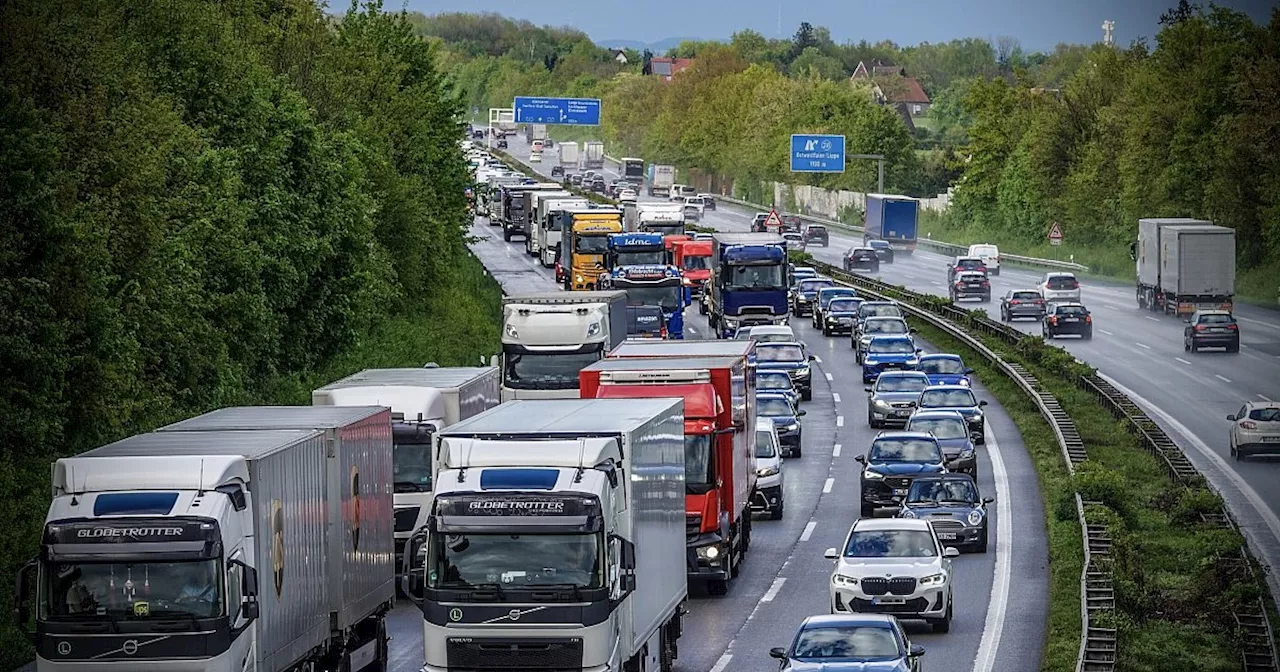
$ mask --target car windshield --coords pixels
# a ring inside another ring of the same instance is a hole
[[[816,233],[821,234],[826,233],[825,227],[816,225],[812,225],[806,230],[810,233]]]
[[[1061,315],[1065,315],[1080,316],[1087,315],[1088,311],[1082,306],[1058,306],[1055,313]]]
[[[907,502],[947,502],[976,503],[978,499],[977,491],[972,481],[957,479],[916,479],[909,490],[906,498]]]
[[[910,340],[893,338],[891,339],[873,339],[867,347],[869,352],[879,354],[906,354],[913,353],[915,349],[914,345]]]
[[[942,455],[936,442],[930,439],[912,438],[881,438],[874,441],[870,450],[868,461],[872,463],[899,463],[903,462],[916,463],[936,463],[942,461]]]
[[[176,615],[181,617],[212,618],[225,613],[217,560],[177,562],[86,563],[62,563],[47,566],[41,574],[46,584],[41,591],[43,612],[50,618],[77,618],[106,616],[128,620],[167,619]]]
[[[860,314],[864,317],[901,317],[902,313],[898,306],[890,304],[875,304],[869,305],[864,303],[860,309]]]
[[[1077,281],[1074,277],[1068,276],[1052,276],[1047,282],[1047,287],[1052,290],[1067,290],[1076,289],[1078,285]]]
[[[820,289],[833,286],[834,282],[830,280],[807,279],[799,283],[798,291],[805,293],[815,293]]]
[[[726,289],[771,289],[784,287],[784,265],[763,265],[729,266],[732,272],[727,274],[726,283]]]
[[[800,362],[805,360],[804,355],[799,345],[776,345],[772,344],[766,345],[761,344],[756,350],[756,358],[758,362]]]
[[[1043,299],[1039,292],[1031,291],[1019,291],[1012,294],[1012,299],[1018,300],[1033,301]]]
[[[983,257],[992,257],[997,256],[998,252],[997,248],[993,246],[974,246],[970,251],[972,256]]]
[[[880,392],[920,392],[927,386],[929,381],[925,377],[916,375],[886,375],[882,374],[877,380],[874,390]]]
[[[922,530],[866,530],[855,531],[851,534],[845,549],[844,557],[885,558],[926,558],[938,556],[938,550],[932,534]]]
[[[711,436],[706,434],[685,434],[685,480],[686,486],[696,486],[709,484],[714,482],[714,464],[712,459]]]
[[[614,253],[614,263],[615,267],[643,265],[664,265],[666,262],[666,255],[665,251],[661,249],[655,250],[636,251],[624,250],[616,250]]]
[[[904,321],[893,319],[873,319],[867,321],[863,328],[864,333],[879,334],[903,334],[908,333],[908,328]]]
[[[751,338],[755,340],[759,343],[788,342],[793,342],[795,339],[793,334],[779,333],[760,333],[752,333]]]
[[[874,257],[875,251],[869,248],[861,248],[859,249],[855,249],[852,254],[860,258]]]
[[[682,260],[682,270],[705,270],[709,268],[709,263],[710,257],[704,256],[684,256]]]
[[[1231,324],[1235,323],[1234,317],[1228,314],[1202,314],[1199,319],[1199,323],[1204,324]]]
[[[937,438],[943,440],[952,439],[962,439],[968,436],[966,425],[962,418],[914,418],[908,423],[907,431],[931,433]]]
[[[776,450],[773,444],[773,435],[770,431],[758,430],[756,441],[757,445],[755,457],[760,458],[771,458],[776,456]]]
[[[794,415],[794,410],[790,402],[784,398],[761,398],[757,397],[757,412],[759,416],[772,417],[786,417]]]
[[[575,389],[579,387],[579,371],[602,358],[600,350],[592,350],[585,352],[574,351],[569,353],[552,351],[540,352],[526,351],[505,353],[505,386],[517,389]]]
[[[947,357],[932,358],[922,359],[919,365],[919,370],[929,374],[963,374],[965,368],[960,360]]]
[[[851,298],[857,298],[855,290],[843,288],[829,288],[821,290],[819,294],[821,302],[825,305],[837,299],[846,297]]]
[[[803,629],[798,634],[791,654],[792,658],[805,661],[818,660],[836,660],[860,662],[891,661],[903,656],[897,635],[889,627],[869,626],[818,626]]]
[[[675,285],[665,287],[661,286],[641,286],[629,285],[624,287],[627,293],[627,304],[637,306],[659,306],[666,312],[670,313],[679,309],[681,303],[682,287]]]
[[[834,313],[854,313],[862,301],[855,299],[837,299],[831,301],[828,306],[828,311]]]
[[[775,373],[761,373],[757,374],[757,389],[764,390],[790,390],[794,389],[790,376],[783,372]]]
[[[961,259],[956,265],[957,268],[964,269],[969,269],[982,268],[986,265],[979,259]]]
[[[919,406],[924,407],[972,407],[977,405],[972,392],[965,389],[956,389],[954,390],[927,390],[922,393]]]
[[[1280,407],[1271,407],[1267,408],[1262,408],[1251,410],[1248,416],[1250,420],[1265,422],[1280,422]]]
[[[602,557],[598,534],[515,534],[507,531],[499,534],[464,533],[436,534],[431,538],[432,559],[428,568],[428,585],[433,588],[469,589],[497,584],[505,590],[553,584],[569,584],[582,588],[597,588],[603,586]]]
[[[581,254],[605,254],[608,250],[608,239],[606,235],[578,235],[574,237],[574,252]]]

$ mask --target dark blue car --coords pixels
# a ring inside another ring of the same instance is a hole
[[[802,457],[802,429],[799,418],[807,412],[797,409],[788,396],[782,393],[770,392],[758,392],[756,396],[757,408],[757,416],[773,421],[777,430],[784,457]]]
[[[911,337],[907,335],[874,336],[867,345],[862,362],[862,379],[864,385],[872,383],[885,370],[916,370],[920,351]]]
[[[812,373],[810,365],[817,358],[807,354],[803,345],[797,342],[770,342],[756,344],[754,362],[759,370],[780,370],[789,374],[803,401],[809,401],[812,397]]]
[[[973,373],[973,369],[965,366],[960,356],[955,354],[930,354],[919,357],[918,370],[923,371],[928,376],[931,385],[958,385],[971,386],[971,381],[969,375]]]
[[[861,516],[865,518],[874,517],[876,510],[883,507],[899,508],[914,479],[919,476],[944,473],[944,456],[936,438],[931,434],[920,432],[881,432],[873,441],[867,455],[854,458],[863,466],[861,477]]]
[[[779,672],[920,672],[920,658],[926,653],[923,647],[911,644],[898,620],[890,614],[835,614],[810,616],[803,621],[790,646],[771,649],[770,656],[780,660]]]

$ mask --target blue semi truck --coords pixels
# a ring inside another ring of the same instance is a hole
[[[713,235],[712,273],[704,299],[711,328],[719,338],[731,338],[739,327],[744,326],[787,323],[789,278],[786,242],[778,235],[766,233],[722,233]]]
[[[873,240],[887,241],[892,249],[908,254],[915,250],[917,239],[919,200],[907,196],[878,194],[868,194],[866,198],[866,219],[864,231],[864,244],[868,244]]]
[[[666,339],[683,339],[683,311],[687,302],[679,269],[668,263],[664,235],[660,233],[629,232],[609,235],[608,244],[608,273],[601,281],[606,288],[626,290],[628,306],[660,306],[664,316]]]

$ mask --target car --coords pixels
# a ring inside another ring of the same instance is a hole
[[[873,384],[864,388],[868,394],[867,405],[868,425],[872,428],[882,428],[892,424],[905,426],[914,410],[920,394],[930,384],[927,375],[918,371],[888,371],[879,375]]]
[[[890,614],[830,614],[809,616],[802,622],[789,647],[775,647],[770,650],[770,656],[781,661],[779,672],[825,671],[833,672],[875,671],[880,672],[921,672],[920,659],[925,653],[925,647],[911,643],[899,621]]]
[[[915,333],[907,324],[904,318],[898,317],[868,317],[851,332],[854,336],[851,340],[852,346],[855,350],[855,363],[861,363],[867,347],[873,337],[891,335],[905,335]]]
[[[704,209],[714,211],[716,210],[716,206],[715,195],[708,193],[699,193],[696,195],[704,200]]]
[[[923,475],[944,473],[946,469],[944,456],[936,438],[926,432],[882,431],[873,439],[866,455],[859,455],[854,459],[862,466],[860,478],[861,488],[861,498],[860,515],[865,518],[873,517],[878,509],[888,507],[898,509],[914,478]]]
[[[790,375],[804,402],[812,399],[812,373],[810,364],[816,360],[815,356],[807,354],[803,345],[798,342],[758,342],[755,351],[755,361],[757,370],[782,370]]]
[[[756,487],[750,501],[750,510],[754,513],[766,513],[774,520],[779,520],[783,517],[784,507],[784,483],[782,447],[776,425],[770,418],[757,417],[755,466],[757,478]]]
[[[836,286],[823,288],[818,291],[817,298],[811,313],[813,328],[821,328],[824,312],[828,304],[835,298],[857,298],[857,292],[853,287]]]
[[[870,240],[864,242],[866,246],[874,250],[883,263],[893,263],[894,259],[894,251],[888,241],[882,240]]]
[[[954,385],[971,386],[970,374],[974,372],[973,368],[966,367],[960,355],[947,353],[934,353],[920,356],[917,369],[927,375],[931,385]]]
[[[1236,414],[1228,415],[1226,419],[1233,423],[1229,433],[1229,445],[1231,456],[1238,460],[1261,454],[1280,455],[1280,403],[1268,401],[1264,402],[1246,401]]]
[[[970,387],[961,385],[931,385],[921,392],[916,405],[916,413],[934,410],[954,410],[964,416],[971,432],[975,443],[979,445],[985,444],[985,418],[982,408],[988,404],[985,400],[978,400]]]
[[[957,274],[967,271],[976,272],[987,273],[987,269],[983,261],[979,257],[959,256],[953,259],[952,263],[948,267],[947,282],[950,286],[954,281]]]
[[[590,187],[591,190],[598,193],[603,193],[606,187],[606,183],[604,179],[598,177],[592,180]]]
[[[1049,272],[1044,274],[1037,288],[1048,303],[1063,301],[1079,302],[1081,298],[1081,292],[1079,282],[1073,273],[1067,272]]]
[[[1046,313],[1046,303],[1043,296],[1038,289],[1015,289],[1007,291],[1000,301],[1000,319],[1005,322],[1010,322],[1014,319],[1021,318],[1031,318],[1042,321]]]
[[[760,212],[762,213],[756,213],[753,218],[750,231],[755,232],[765,232],[766,230],[765,222],[767,221],[769,215],[766,213]]]
[[[630,305],[626,307],[627,312],[628,338],[664,339],[666,335],[666,329],[662,307],[654,305]]]
[[[820,243],[824,247],[829,247],[830,243],[830,236],[829,232],[825,226],[820,224],[810,224],[804,231],[803,236],[806,244],[813,243]]]
[[[597,177],[597,173],[593,170],[588,170],[583,173],[583,180],[593,180]]]
[[[683,209],[686,219],[691,220],[699,220],[705,215],[705,201],[700,197],[695,196],[685,197],[683,204]]]
[[[807,266],[793,266],[791,269],[791,275],[795,283],[802,279],[818,277],[819,274],[815,268]]]
[[[978,464],[974,442],[975,436],[968,429],[965,418],[958,411],[948,410],[920,411],[911,414],[904,431],[928,433],[935,437],[944,456],[944,464],[948,472],[967,474],[978,479]]]
[[[759,343],[766,343],[783,342],[787,343],[798,342],[793,330],[789,325],[755,325],[747,327],[740,327],[739,333],[747,329],[746,338],[755,340]],[[734,338],[738,338],[737,333]]]
[[[1223,347],[1228,352],[1240,352],[1240,333],[1237,321],[1230,312],[1219,310],[1198,310],[1187,319],[1183,338],[1185,351],[1196,352],[1205,347]]]
[[[847,333],[852,334],[858,308],[862,302],[862,298],[854,297],[839,297],[830,302],[824,314],[823,323],[821,328],[824,336]]]
[[[580,174],[575,173],[568,176],[568,180],[571,185],[581,185],[584,177]]]
[[[780,219],[781,223],[781,228],[783,232],[789,232],[800,233],[802,230],[802,219],[797,215],[782,215]]]
[[[774,423],[777,430],[784,457],[794,457],[798,458],[802,456],[802,429],[800,420],[807,412],[797,408],[786,395],[772,392],[756,392],[757,417],[770,420]]]
[[[805,248],[805,242],[801,234],[794,232],[785,232],[781,236],[785,243],[788,251],[803,251]]]
[[[1000,257],[998,245],[984,243],[982,244],[974,244],[969,246],[967,256],[981,259],[991,276],[996,276],[1000,275]]]
[[[963,298],[977,297],[983,302],[991,301],[992,291],[990,282],[986,273],[972,272],[962,272],[955,275],[952,283],[949,287],[949,297],[954,302]]]
[[[636,190],[629,188],[620,191],[617,197],[617,200],[623,203],[635,203],[638,199],[638,194]]]
[[[689,188],[685,185],[677,184],[673,184],[670,188],[668,198],[669,201],[683,202],[685,197],[683,190]]]
[[[1085,306],[1077,302],[1056,302],[1051,305],[1042,323],[1042,337],[1047,340],[1068,334],[1080,335],[1085,340],[1091,340],[1093,328],[1091,313]]]
[[[529,163],[542,163],[542,156],[540,152],[536,152],[529,155]]]
[[[788,397],[794,404],[798,405],[800,400],[799,393],[790,377],[785,371],[773,370],[756,370],[756,391],[763,392],[779,393]]]
[[[563,178],[565,172],[563,166],[553,166],[550,172],[550,177],[559,177]]]
[[[504,138],[499,138],[496,142],[496,148],[501,149],[508,149],[508,141]]]
[[[928,522],[920,519],[891,518],[882,520],[859,519],[852,524],[842,550],[828,548],[823,556],[838,561],[829,582],[830,609],[832,613],[889,613],[900,619],[922,619],[929,623],[936,634],[949,632],[953,614],[952,593],[952,558],[959,556],[959,549],[953,546],[944,546]],[[860,670],[876,669],[864,666]]]
[[[854,329],[856,329],[867,319],[874,317],[905,317],[901,307],[896,302],[890,301],[864,301],[859,308],[858,319]]]
[[[818,291],[822,289],[835,286],[835,281],[830,278],[822,277],[803,278],[796,283],[791,306],[792,314],[798,317],[808,315],[811,311],[816,300]]]
[[[874,250],[868,247],[856,247],[847,251],[843,259],[843,267],[846,272],[864,271],[874,273],[879,273],[880,259]]]
[[[691,235],[693,240],[704,240],[708,241],[713,240],[715,234],[708,232],[693,232]]]
[[[918,364],[918,356],[920,352],[912,338],[907,335],[886,335],[873,337],[867,345],[861,361],[863,385],[871,384],[879,374],[889,370],[913,370]]]
[[[988,549],[988,513],[985,506],[995,501],[992,497],[982,498],[974,477],[964,474],[946,474],[916,478],[909,490],[898,518],[927,520],[942,543],[948,545],[985,554]]]

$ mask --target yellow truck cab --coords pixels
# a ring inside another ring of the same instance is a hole
[[[568,252],[567,259],[562,253],[562,263],[566,268],[564,288],[569,291],[594,290],[598,288],[598,278],[608,270],[605,264],[608,248],[608,238],[610,234],[623,232],[623,213],[620,209],[604,208],[584,208],[571,210],[572,224],[564,234],[561,250]]]

